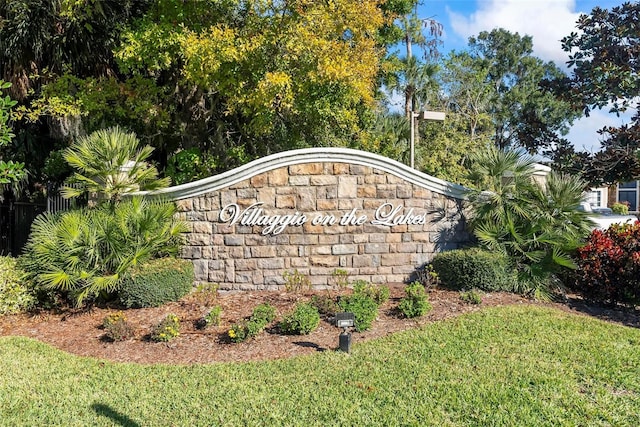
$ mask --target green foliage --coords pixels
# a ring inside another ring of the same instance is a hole
[[[339,307],[335,298],[329,295],[313,295],[310,302],[318,311],[321,315],[326,316],[332,315],[339,311]]]
[[[439,281],[439,276],[431,264],[426,264],[421,267],[416,269],[415,273],[417,278],[417,281],[423,285],[427,290],[432,288],[438,285]]]
[[[16,162],[12,160],[5,160],[5,156],[2,149],[10,143],[15,136],[12,132],[10,125],[10,116],[11,108],[17,104],[17,101],[12,100],[9,96],[2,96],[2,91],[11,87],[11,83],[6,82],[0,79],[0,186],[4,184],[10,184],[20,182],[26,178],[27,173],[24,169],[24,163]]]
[[[222,310],[221,306],[215,306],[204,316],[204,320],[207,326],[219,326],[221,319]]]
[[[218,166],[216,161],[210,154],[204,153],[197,147],[179,151],[169,158],[167,168],[165,172],[167,176],[171,178],[172,182],[177,185],[194,181],[200,179],[206,178],[212,175],[216,172]]]
[[[135,308],[156,307],[172,301],[176,301],[188,293],[192,289],[194,277],[193,263],[189,260],[173,258],[158,258],[141,263],[128,269],[119,285],[117,290],[120,301],[126,308]]]
[[[354,294],[359,294],[372,299],[379,306],[388,301],[390,294],[390,290],[388,286],[382,285],[375,285],[367,282],[363,280],[359,280],[353,283],[353,288]]]
[[[227,334],[231,341],[236,343],[245,341],[247,339],[256,336],[264,330],[266,326],[275,320],[276,312],[274,307],[267,303],[263,303],[255,307],[249,319],[233,324]]]
[[[349,284],[349,280],[348,278],[349,274],[347,270],[341,269],[335,269],[332,273],[332,277],[334,282],[334,286],[338,287],[340,289],[345,289]]]
[[[54,214],[45,213],[36,218],[24,254],[20,262],[29,278],[45,289],[59,290],[67,293],[80,306],[85,298],[98,296],[102,292],[115,292],[128,269],[150,259],[177,254],[180,243],[180,233],[185,230],[184,225],[174,219],[175,206],[169,203],[138,198],[130,198],[113,206],[102,205],[94,209],[80,209]]]
[[[76,170],[70,181],[79,184],[79,187],[65,187],[61,193],[67,198],[76,197],[86,193],[95,194],[113,203],[119,201],[124,194],[130,193],[142,190],[152,190],[167,187],[171,181],[167,178],[159,179],[157,169],[146,162],[153,150],[151,146],[139,147],[139,141],[135,134],[126,132],[118,127],[103,130],[97,131],[74,142],[64,153],[65,160]]]
[[[168,342],[180,335],[180,320],[178,316],[174,314],[170,313],[154,327],[149,338],[153,341],[158,342]]]
[[[196,327],[200,329],[205,329],[211,326],[219,326],[220,324],[222,311],[222,307],[218,305],[209,310],[206,315],[205,315],[200,319],[196,322]]]
[[[428,295],[426,294],[425,287],[420,282],[416,281],[405,287],[406,296],[402,298],[398,305],[398,308],[405,317],[410,318],[421,317],[430,311],[432,307],[428,300]]]
[[[377,317],[379,305],[374,298],[375,292],[368,291],[373,288],[365,283],[357,283],[354,287],[354,294],[339,297],[338,306],[344,312],[349,312],[354,313],[355,319],[355,329],[359,332],[370,329],[373,322]]]
[[[291,292],[298,293],[307,290],[311,289],[311,282],[308,276],[301,273],[295,268],[293,272],[287,271],[284,272],[283,277],[285,281],[285,288],[287,292]]]
[[[533,178],[533,160],[516,151],[508,151],[491,148],[474,156],[475,164],[473,179],[478,190],[469,190],[468,195],[472,210],[470,227],[482,247],[494,252],[505,254],[518,273],[516,290],[542,297],[548,296],[555,274],[567,268],[575,268],[570,253],[581,245],[591,229],[592,223],[587,214],[577,209],[583,198],[584,182],[578,177],[557,174],[553,172],[547,175],[544,186]],[[470,287],[461,282],[461,287]],[[473,287],[486,288],[469,284]]]
[[[513,291],[516,279],[516,274],[511,265],[507,256],[499,252],[493,252],[477,248],[455,250],[439,253],[434,256],[432,263],[434,269],[440,277],[440,282],[444,287],[455,290],[476,288],[488,291]]]
[[[135,330],[129,322],[123,312],[112,313],[108,315],[103,319],[102,326],[105,331],[105,336],[112,341],[116,342],[128,340],[134,336]]]
[[[293,312],[287,315],[285,315],[279,325],[280,330],[285,334],[306,335],[313,331],[318,327],[320,320],[320,316],[317,308],[311,304],[307,303],[298,303]]]
[[[466,291],[462,291],[460,294],[460,299],[464,302],[470,304],[478,305],[482,303],[482,298],[480,294],[477,290],[474,289]]]
[[[629,208],[628,204],[616,202],[611,207],[613,213],[621,215],[628,215],[629,213]]]
[[[0,256],[0,315],[13,314],[28,310],[35,305],[36,299],[26,285],[25,278],[25,273],[18,267],[16,258]]]
[[[219,285],[215,283],[210,283],[199,283],[196,287],[192,294],[193,299],[205,306],[210,306],[216,301],[217,297],[217,293]]]
[[[247,426],[416,426],[636,426],[640,412],[639,329],[556,308],[527,305],[512,305],[487,309],[353,345],[351,355],[327,351],[281,360],[240,363],[206,363],[194,365],[117,363],[69,354],[39,341],[23,337],[0,337],[0,408],[5,408],[1,424],[12,426],[35,426],[52,419],[50,424],[93,426],[101,425],[196,426],[212,425]]]
[[[640,146],[640,104],[637,100],[640,66],[637,47],[640,42],[640,34],[637,23],[640,18],[640,5],[636,2],[628,1],[609,9],[594,7],[590,14],[581,15],[577,21],[576,30],[561,40],[563,49],[569,56],[567,63],[571,74],[568,78],[555,80],[558,96],[562,99],[571,102],[577,111],[583,111],[587,117],[593,110],[605,108],[617,116],[627,111],[631,118],[629,122],[616,127],[608,126],[601,129],[601,151],[596,153],[578,153],[579,162],[591,184],[595,186],[635,180],[640,174],[640,160],[637,155],[637,151]]]

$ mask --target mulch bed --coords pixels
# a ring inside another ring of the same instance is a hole
[[[298,293],[260,291],[256,292],[221,293],[214,298],[210,293],[208,301],[202,294],[193,293],[179,301],[155,308],[122,310],[127,319],[136,329],[134,338],[121,342],[112,342],[105,338],[105,333],[101,326],[106,315],[120,311],[117,307],[95,306],[85,309],[66,309],[0,317],[0,336],[17,335],[35,338],[70,353],[121,362],[183,364],[281,359],[323,351],[333,350],[337,347],[340,330],[326,320],[322,321],[316,331],[304,336],[281,335],[274,327],[252,339],[238,344],[230,343],[226,334],[232,324],[249,315],[257,304],[267,302],[275,306],[279,317],[291,311],[297,302],[310,300],[314,292]],[[371,330],[352,334],[354,344],[388,335],[487,307],[515,304],[533,304],[553,306],[565,310],[592,316],[634,327],[640,327],[640,313],[636,310],[624,310],[605,308],[587,304],[574,296],[563,303],[539,303],[511,293],[484,293],[482,305],[472,305],[461,301],[458,292],[439,289],[430,290],[430,299],[433,309],[424,317],[417,319],[405,319],[398,314],[395,307],[404,293],[402,284],[390,285],[391,297],[381,308]],[[148,338],[151,329],[169,313],[177,314],[181,320],[180,336],[167,343],[151,342]],[[198,330],[197,323],[214,304],[222,307],[221,325]],[[315,291],[321,295],[328,291]]]

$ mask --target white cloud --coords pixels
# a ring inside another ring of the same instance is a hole
[[[575,122],[566,138],[573,143],[576,150],[581,151],[596,152],[600,150],[600,142],[603,138],[597,131],[606,126],[618,127],[631,121],[632,113],[628,112],[617,117],[614,113],[609,113],[607,109],[591,111],[590,116],[581,118]]]
[[[466,39],[483,31],[489,31],[495,28],[503,28],[511,32],[532,36],[534,45],[534,54],[544,60],[553,61],[561,68],[566,69],[567,54],[562,50],[560,40],[575,30],[575,24],[579,16],[579,12],[575,12],[575,0],[487,0],[477,2],[478,8],[475,12],[468,16],[447,10],[451,27],[456,34]]]

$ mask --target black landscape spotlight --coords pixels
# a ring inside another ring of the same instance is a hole
[[[335,323],[337,327],[344,328],[339,337],[339,350],[348,353],[350,352],[351,340],[351,333],[346,329],[354,327],[355,322],[355,318],[354,313],[348,312],[343,312],[341,313],[336,313]]]

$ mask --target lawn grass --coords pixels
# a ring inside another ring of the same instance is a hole
[[[277,425],[412,426],[640,426],[640,330],[611,324],[549,308],[529,306],[495,307],[353,347],[351,355],[331,351],[284,361],[183,366],[119,364],[69,355],[33,340],[19,337],[0,337],[0,425],[131,426]]]

